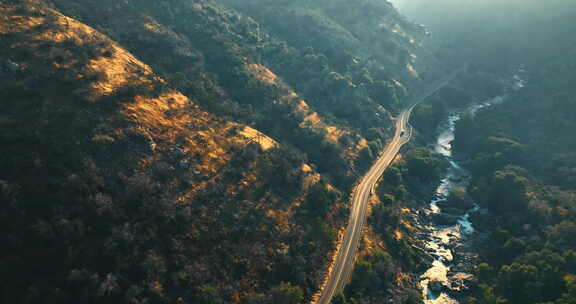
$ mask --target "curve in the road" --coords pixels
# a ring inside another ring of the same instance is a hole
[[[397,119],[395,135],[385,148],[378,159],[362,179],[353,195],[351,212],[349,222],[342,240],[341,246],[338,252],[334,266],[330,272],[327,283],[322,291],[318,304],[329,304],[334,295],[343,289],[350,279],[353,269],[353,265],[362,231],[366,217],[366,213],[368,206],[368,200],[372,189],[385,170],[392,162],[403,145],[410,141],[412,134],[412,129],[409,125],[409,118],[414,108],[420,103],[453,80],[453,79],[468,66],[464,66],[458,69],[432,84],[420,94],[412,98],[405,110],[401,112]]]

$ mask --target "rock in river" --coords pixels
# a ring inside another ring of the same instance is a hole
[[[457,273],[452,275],[449,279],[450,283],[450,290],[454,291],[459,292],[465,291],[469,289],[474,285],[478,283],[476,277],[471,274],[465,273]]]

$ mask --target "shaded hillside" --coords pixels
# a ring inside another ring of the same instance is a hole
[[[0,157],[0,212],[3,249],[0,254],[1,278],[0,299],[12,303],[48,302],[53,303],[171,303],[178,302],[215,303],[246,302],[281,295],[309,297],[319,284],[328,253],[336,237],[333,227],[339,227],[340,193],[317,174],[300,153],[282,145],[251,127],[220,118],[201,109],[196,102],[175,90],[152,69],[116,43],[92,28],[37,3],[15,6],[0,5],[1,64],[0,100],[3,109],[0,119],[0,144],[3,152]]]
[[[490,215],[477,217],[477,226],[491,235],[483,243],[481,259],[485,262],[477,266],[477,273],[480,280],[480,289],[475,296],[479,303],[573,303],[576,298],[576,244],[575,240],[576,230],[576,140],[572,131],[576,128],[576,104],[574,83],[575,53],[573,49],[564,51],[568,54],[529,70],[528,84],[502,104],[490,108],[474,117],[467,117],[457,124],[455,147],[460,153],[467,153],[472,158],[469,165],[474,175],[470,192],[479,203],[490,211]]]
[[[386,110],[394,113],[400,108],[407,89],[413,88],[420,83],[419,74],[425,72],[431,63],[417,57],[425,53],[420,47],[425,34],[425,29],[408,22],[386,1],[272,1],[254,0],[242,2],[221,0],[225,3],[253,18],[258,26],[258,34],[268,32],[278,39],[284,41],[292,48],[291,52],[300,56],[304,62],[295,70],[286,63],[269,63],[290,83],[311,100],[316,106],[340,119],[350,120],[355,116],[370,118],[353,112],[363,107],[374,108],[381,104]],[[351,84],[349,88],[344,87],[340,88],[327,85],[325,81],[335,77],[342,77]],[[352,100],[340,92],[354,91]],[[267,61],[268,56],[262,56],[263,60]],[[354,125],[365,122],[350,122]],[[349,105],[344,109],[340,108],[345,104]]]

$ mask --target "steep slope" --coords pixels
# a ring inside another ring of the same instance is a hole
[[[0,228],[6,249],[0,255],[2,269],[0,298],[8,302],[123,302],[232,303],[307,302],[320,286],[341,228],[345,225],[349,190],[387,140],[404,97],[416,93],[419,87],[439,72],[421,45],[425,30],[403,19],[387,2],[362,0],[329,2],[247,1],[245,6],[230,1],[62,0],[12,0],[1,4],[0,87],[0,146],[3,152],[0,158]],[[404,274],[393,260],[388,275],[404,282]],[[296,23],[304,35],[286,29]],[[400,259],[393,243],[390,255]],[[268,10],[264,14],[256,9],[261,3]]]
[[[277,30],[281,20],[304,25],[308,23],[292,19],[291,8],[295,5],[288,2],[265,2],[262,7],[271,8],[270,18],[280,21],[275,23],[268,19],[251,18],[249,7],[256,7],[260,2],[248,2],[242,5],[237,2],[230,2],[223,6],[213,1],[147,1],[105,2],[53,0],[54,5],[68,14],[81,17],[83,21],[108,34],[150,64],[175,86],[186,94],[206,96],[201,102],[206,109],[222,116],[254,125],[277,140],[303,151],[322,173],[329,174],[338,188],[349,189],[355,177],[367,164],[366,158],[359,159],[360,151],[368,148],[364,140],[373,141],[370,154],[375,154],[390,133],[392,115],[400,108],[402,99],[421,83],[416,73],[425,73],[430,60],[416,57],[424,30],[406,21],[386,2],[359,1],[361,9],[355,14],[372,9],[376,11],[370,19],[370,36],[355,41],[354,48],[366,47],[369,52],[352,52],[350,48],[332,47],[313,48],[296,38]],[[326,36],[332,42],[362,31],[363,25],[355,28],[350,24],[356,16],[350,14],[346,25],[327,27],[317,22],[302,28],[320,32],[310,36],[312,42]],[[331,8],[343,7],[337,13],[323,11],[323,15],[337,21],[351,5],[341,2]],[[302,100],[311,114],[318,118],[318,124],[302,119],[310,115],[300,112]],[[262,81],[262,74],[274,75],[267,81]],[[243,15],[228,7],[235,8],[246,13]],[[322,143],[321,151],[314,143]]]
[[[54,1],[58,8],[72,15],[80,15],[85,22],[99,28],[113,37],[150,63],[168,79],[171,85],[192,96],[205,96],[203,106],[210,111],[229,118],[254,125],[279,141],[293,146],[307,154],[312,162],[323,172],[333,175],[337,184],[346,187],[350,186],[358,150],[367,146],[364,140],[357,132],[341,122],[330,121],[325,115],[310,107],[308,102],[265,65],[257,59],[255,48],[265,45],[270,57],[287,60],[298,57],[293,54],[281,54],[283,46],[271,38],[261,42],[253,41],[253,30],[243,17],[209,1],[190,2],[186,1],[174,1],[169,4],[158,2],[94,3],[90,1],[73,2],[67,1]],[[322,143],[322,150],[311,143]]]
[[[308,66],[301,65],[301,70],[293,71],[285,65],[270,63],[282,73],[283,77],[302,92],[317,106],[339,118],[349,120],[356,113],[342,113],[343,109],[333,106],[347,104],[351,112],[356,107],[374,108],[379,105],[383,106],[387,111],[396,112],[401,106],[402,99],[410,88],[419,83],[419,73],[424,73],[431,63],[417,58],[423,51],[420,47],[426,30],[407,21],[386,1],[276,1],[254,0],[243,2],[220,0],[224,3],[251,17],[266,31],[285,42],[305,58]],[[320,81],[320,74],[328,76],[334,72],[354,84],[348,90],[358,91],[353,95],[355,100],[349,100]],[[350,121],[351,125],[359,126],[357,122]]]
[[[249,126],[222,119],[201,109],[196,102],[173,89],[148,66],[110,39],[92,28],[34,1],[19,5],[1,4],[0,9],[1,106],[0,157],[0,212],[3,249],[0,255],[2,268],[0,297],[3,302],[18,303],[40,302],[63,303],[224,302],[243,302],[296,292],[296,296],[309,296],[320,282],[322,265],[334,240],[340,194],[309,166],[301,156]],[[307,262],[293,264],[305,258]]]

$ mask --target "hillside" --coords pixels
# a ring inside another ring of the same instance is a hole
[[[211,1],[173,1],[169,3],[153,1],[102,2],[82,1],[76,2],[53,0],[54,6],[67,14],[80,17],[86,23],[97,28],[112,37],[144,60],[186,95],[203,96],[202,107],[220,116],[253,125],[276,140],[305,152],[321,173],[329,174],[336,185],[348,190],[353,182],[353,176],[360,172],[358,157],[360,150],[368,148],[366,140],[374,142],[370,149],[374,155],[388,136],[392,117],[402,105],[401,101],[419,81],[418,72],[412,65],[423,30],[415,29],[384,2],[376,6],[381,10],[381,19],[390,23],[390,27],[373,27],[374,35],[379,34],[383,37],[369,41],[389,41],[382,48],[399,58],[383,52],[379,59],[369,54],[351,53],[347,50],[330,54],[330,45],[318,50],[302,42],[306,37],[290,37],[276,31],[277,24],[249,17]],[[331,43],[352,35],[340,27],[325,28],[323,24],[313,24],[305,28],[323,30],[317,36],[329,35]],[[290,2],[273,4],[267,3],[265,7],[278,8],[277,19],[290,21]],[[323,149],[317,149],[316,143],[321,143]],[[357,42],[356,49],[364,44]],[[427,63],[421,62],[422,70]]]
[[[564,49],[564,55],[529,69],[526,86],[508,98],[506,102],[462,120],[457,127],[455,146],[460,153],[470,157],[469,166],[475,176],[469,191],[479,204],[490,212],[488,216],[476,215],[476,223],[487,236],[481,247],[482,263],[476,266],[481,289],[474,295],[480,303],[557,303],[565,304],[573,303],[576,298],[576,261],[574,236],[576,232],[576,190],[575,186],[576,158],[576,142],[573,131],[576,127],[576,106],[574,82],[575,49]]]
[[[302,282],[296,289],[308,296],[317,286],[339,223],[340,193],[309,166],[305,156],[286,147],[249,126],[221,118],[202,109],[197,102],[174,89],[151,68],[107,36],[84,24],[37,3],[19,6],[1,4],[0,15],[2,77],[0,99],[2,103],[0,143],[2,147],[0,184],[2,203],[0,212],[3,248],[0,258],[2,269],[0,296],[3,302],[18,303],[42,301],[51,303],[86,302],[124,303],[198,301],[242,302],[283,292],[281,281]],[[309,262],[285,272],[286,266],[304,256]]]
[[[403,98],[415,92],[431,74],[428,59],[417,59],[425,31],[406,21],[386,2],[358,1],[360,10],[344,19],[338,6],[324,12],[313,6],[293,14],[291,2],[272,4],[287,21],[314,15],[306,29],[331,37],[326,43],[342,44],[342,49],[304,43],[308,36],[292,36],[253,11],[210,1],[7,1],[0,3],[0,148],[0,227],[4,246],[0,256],[0,300],[9,303],[47,302],[52,303],[276,303],[285,298],[297,304],[308,301],[321,285],[340,231],[346,222],[349,191],[391,134],[394,116],[402,106]],[[361,24],[351,22],[359,13],[374,9],[374,15]],[[401,275],[402,269],[394,268],[390,275]],[[361,36],[363,29],[369,26],[374,30]]]

